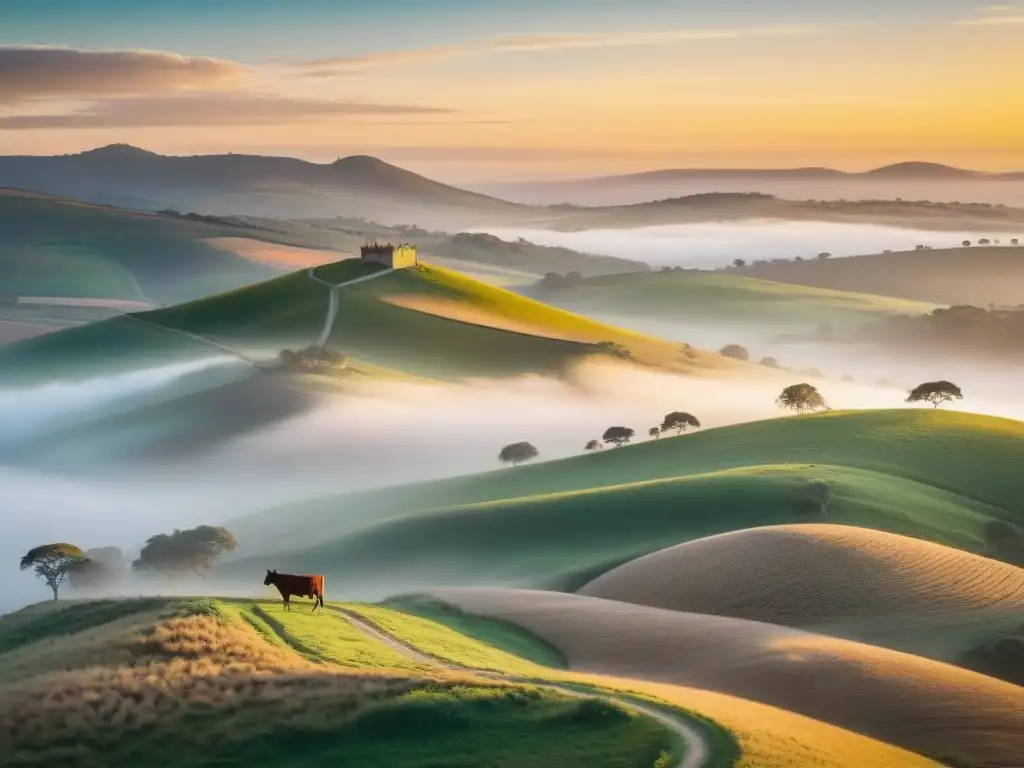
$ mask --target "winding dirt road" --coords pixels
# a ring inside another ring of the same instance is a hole
[[[594,697],[594,693],[582,686],[578,688],[569,684],[521,677],[461,666],[428,654],[379,629],[355,613],[337,608],[328,608],[335,614],[369,639],[379,642],[419,663],[436,666],[452,671],[471,673],[479,677],[502,682],[524,684],[540,684],[574,697]],[[655,720],[675,734],[685,745],[684,755],[670,768],[706,768],[711,758],[709,747],[702,733],[682,716],[630,696],[601,693],[601,697],[615,702]]]
[[[312,280],[329,288],[329,304],[323,327],[315,346],[321,348],[326,344],[334,325],[338,308],[338,296],[337,289],[343,287],[371,280],[393,272],[393,268],[387,269],[337,284],[333,284],[323,280],[314,274],[314,267],[310,267],[307,271],[307,276]]]

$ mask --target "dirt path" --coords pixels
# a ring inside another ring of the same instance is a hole
[[[314,274],[314,267],[310,267],[307,271],[307,276],[312,280],[329,288],[329,304],[323,327],[315,346],[322,348],[326,343],[333,328],[337,313],[338,305],[338,296],[337,289],[343,287],[371,280],[393,272],[391,268],[337,284],[333,284],[323,280]]]
[[[418,663],[436,666],[452,671],[467,672],[488,679],[511,683],[542,684],[573,697],[592,697],[596,695],[582,687],[545,680],[541,681],[461,666],[427,654],[389,634],[382,631],[354,613],[336,608],[330,608],[340,619],[344,620],[368,638],[379,642]],[[685,745],[685,754],[670,768],[704,768],[710,761],[710,751],[702,733],[682,716],[672,714],[665,710],[633,697],[602,692],[600,696],[618,703],[657,721],[676,735]]]

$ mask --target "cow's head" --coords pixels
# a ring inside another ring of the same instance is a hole
[[[269,585],[273,583],[277,573],[276,569],[272,570],[268,569],[267,574],[264,581],[265,586]]]

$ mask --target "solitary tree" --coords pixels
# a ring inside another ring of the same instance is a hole
[[[660,438],[661,430],[657,427],[651,427],[648,432],[649,436],[656,439]]]
[[[515,466],[522,462],[530,460],[538,456],[539,452],[533,445],[528,442],[520,442],[505,446],[501,451],[499,455],[499,460],[503,463],[510,463]]]
[[[585,450],[590,451],[597,450],[601,449],[601,444],[598,440],[592,439],[585,444]]]
[[[978,244],[981,245],[987,245],[991,244],[989,239],[985,238],[981,238],[983,239],[979,239]]]
[[[820,260],[825,260],[831,257],[833,255],[829,252],[823,252],[818,254],[817,258]]]
[[[746,261],[741,258],[735,258],[732,263],[733,267],[737,268],[741,268],[746,266]]]
[[[760,364],[762,366],[772,368],[779,368],[780,366],[776,358],[772,357],[765,357],[761,359]]]
[[[747,349],[737,344],[729,344],[722,348],[719,352],[720,355],[742,361],[749,361],[749,353]]]
[[[34,547],[20,560],[20,570],[26,570],[32,568],[38,577],[46,582],[53,592],[53,599],[57,600],[60,587],[69,576],[69,571],[75,564],[86,560],[84,553],[76,546],[66,543],[54,543]]]
[[[971,241],[969,240],[964,240],[961,244],[965,247],[970,247],[971,245]]]
[[[828,408],[827,402],[813,385],[806,383],[801,383],[786,387],[775,401],[780,408],[792,410],[800,414]]]
[[[1019,240],[1018,238],[1015,238],[1011,239],[1010,244],[1014,246],[1018,246],[1019,244]]]
[[[932,404],[935,409],[941,404],[964,399],[961,389],[953,383],[946,381],[924,382],[914,388],[908,395],[906,403],[927,402]]]
[[[691,428],[698,429],[701,425],[698,419],[690,413],[682,412],[673,412],[666,415],[663,419],[660,429],[663,433],[673,429],[677,434],[681,434]]]
[[[635,434],[634,430],[630,428],[619,426],[614,426],[607,429],[603,435],[603,442],[620,446],[627,444],[631,441]]]
[[[212,567],[214,560],[223,553],[233,551],[237,543],[234,535],[223,527],[200,526],[189,530],[175,530],[171,535],[161,534],[149,538],[142,549],[139,558],[132,563],[133,570],[172,574],[190,571],[204,577]]]

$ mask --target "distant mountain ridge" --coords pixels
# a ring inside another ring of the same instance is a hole
[[[685,168],[663,169],[617,175],[610,175],[538,182],[550,184],[566,184],[590,182],[666,181],[676,179],[736,178],[795,178],[818,179],[852,179],[868,177],[942,177],[990,179],[1017,178],[1024,177],[1024,172],[990,172],[970,170],[942,164],[927,162],[908,161],[883,166],[864,171],[847,171],[826,167],[764,168]]]
[[[500,220],[522,208],[516,204],[437,182],[366,155],[348,156],[324,165],[295,158],[239,154],[176,156],[163,155],[126,144],[115,144],[79,153],[56,156],[0,156],[0,185],[84,200],[149,209],[170,208],[227,214],[291,216],[345,215],[392,224],[421,222],[463,228],[479,221]]]

